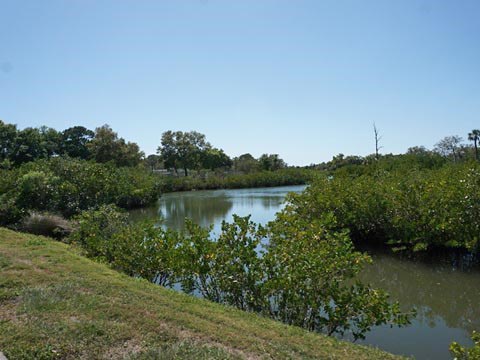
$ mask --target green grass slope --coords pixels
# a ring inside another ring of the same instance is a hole
[[[146,281],[130,278],[112,270],[105,265],[94,262],[79,255],[69,246],[46,238],[18,233],[0,227],[0,350],[10,359],[218,359],[255,358],[278,359],[292,358],[305,359],[392,359],[397,357],[375,349],[356,345],[288,326],[248,313],[162,288]]]

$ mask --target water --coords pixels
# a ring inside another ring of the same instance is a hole
[[[463,270],[451,265],[453,261],[440,261],[436,259],[425,261],[404,259],[384,251],[368,249],[374,260],[374,264],[365,269],[361,275],[363,281],[388,291],[394,300],[398,300],[404,309],[417,308],[417,316],[410,326],[403,328],[384,326],[374,328],[361,343],[373,345],[393,353],[410,356],[420,359],[451,359],[447,346],[453,341],[469,346],[473,345],[469,337],[473,329],[480,330],[480,272],[478,268]],[[305,186],[289,186],[284,187],[230,190],[198,191],[165,194],[154,207],[132,211],[131,216],[135,219],[151,218],[156,219],[162,218],[165,227],[181,230],[184,226],[184,218],[188,217],[203,226],[214,225],[214,232],[219,233],[222,220],[232,221],[232,214],[243,216],[251,214],[252,221],[264,224],[273,219],[283,205],[287,192],[301,192]]]

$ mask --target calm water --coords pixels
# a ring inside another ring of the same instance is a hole
[[[375,262],[362,273],[362,280],[388,291],[394,300],[398,300],[406,310],[416,306],[418,314],[412,325],[404,328],[377,327],[373,329],[361,343],[371,344],[393,353],[413,356],[418,359],[451,359],[447,348],[452,341],[471,346],[469,335],[475,329],[480,330],[480,273],[479,269],[461,270],[451,265],[451,262],[429,261],[416,261],[399,258],[388,253],[369,250]],[[219,232],[221,222],[225,220],[230,221],[233,213],[243,216],[251,214],[253,222],[264,223],[269,222],[282,207],[285,196],[289,191],[300,192],[305,186],[231,190],[199,191],[164,194],[155,207],[133,211],[131,214],[134,219],[151,218],[163,218],[163,224],[167,227],[175,229],[183,229],[185,216],[204,226],[214,223],[214,232]]]

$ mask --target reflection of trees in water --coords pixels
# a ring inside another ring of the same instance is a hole
[[[469,332],[480,328],[480,271],[464,272],[447,265],[436,265],[420,263],[382,254],[374,257],[374,265],[366,267],[361,276],[361,280],[368,282],[376,287],[383,288],[391,294],[393,300],[398,300],[405,310],[416,306],[418,312],[417,317],[418,321],[431,327],[435,327],[435,323],[440,316],[449,327],[461,328]]]
[[[266,210],[267,211],[274,209],[276,210],[280,208],[284,201],[284,197],[278,196],[262,196],[252,195],[250,196],[245,196],[237,197],[233,198],[235,205],[241,208],[249,208],[253,209],[258,207],[260,204],[262,207],[262,211]]]
[[[147,207],[145,208],[141,208],[129,210],[129,214],[130,218],[133,222],[139,221],[147,219],[152,220],[156,219],[160,220],[159,210],[158,207],[158,203],[154,206]]]
[[[226,215],[233,206],[233,202],[227,196],[205,197],[193,195],[189,196],[184,195],[177,197],[167,197],[161,200],[159,214],[164,219],[164,223],[168,228],[175,229],[184,229],[184,218],[189,218],[199,225],[206,227],[217,222],[226,216]]]

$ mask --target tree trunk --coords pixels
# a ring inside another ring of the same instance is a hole
[[[184,167],[185,177],[189,176],[188,175],[187,167]]]

